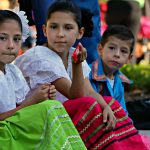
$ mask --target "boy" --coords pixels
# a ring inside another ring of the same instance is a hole
[[[98,46],[98,53],[100,57],[95,61],[93,62],[91,66],[92,70],[89,76],[92,85],[95,90],[99,93],[104,96],[111,96],[115,98],[119,102],[126,112],[127,113],[124,96],[124,88],[123,84],[124,82],[130,84],[131,82],[126,76],[119,71],[119,70],[122,66],[130,61],[132,57],[132,53],[134,48],[135,41],[134,37],[132,33],[127,27],[120,25],[112,25],[114,26],[109,26],[104,33],[102,37],[101,42]]]

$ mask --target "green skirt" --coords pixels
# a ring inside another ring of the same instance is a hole
[[[47,101],[24,108],[16,112],[13,116],[8,118],[4,121],[0,121],[0,150],[35,150],[33,149],[42,150],[79,150],[86,150],[86,148],[83,143],[77,131],[72,122],[61,103],[57,101],[53,100],[47,100]]]

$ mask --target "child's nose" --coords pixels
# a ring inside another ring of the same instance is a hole
[[[14,47],[14,43],[13,39],[9,39],[8,42],[8,49],[13,49]]]
[[[58,31],[58,37],[63,37],[64,35],[63,29],[61,27]]]
[[[115,57],[120,57],[120,50],[118,48],[115,52]]]

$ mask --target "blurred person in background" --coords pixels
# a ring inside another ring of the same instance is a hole
[[[146,0],[108,0],[107,5],[106,20],[107,25],[121,24],[127,26],[131,30],[135,37],[136,38],[139,31],[140,25],[140,20],[142,13],[142,9],[141,9],[144,5],[144,1]]]
[[[5,9],[15,10],[16,8],[18,11],[19,7],[18,0],[0,0],[0,9],[4,10]]]
[[[138,38],[138,34],[140,29],[140,21],[142,14],[142,9],[144,6],[145,0],[107,0],[107,8],[106,17],[105,19],[108,26],[118,24],[124,25],[128,27],[132,32],[137,42]],[[136,61],[136,58],[134,55],[133,63],[137,62]],[[135,50],[136,52],[136,49]]]

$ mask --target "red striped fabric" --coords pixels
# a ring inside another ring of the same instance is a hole
[[[125,112],[122,108],[118,102],[111,97],[104,97],[105,101],[109,104],[113,111],[116,117],[117,121],[116,126],[112,131],[108,132],[104,132],[106,125],[103,123],[102,118],[102,110],[100,106],[96,101],[96,100],[90,97],[82,97],[84,98],[80,98],[73,100],[69,100],[64,103],[64,107],[65,107],[72,120],[78,131],[88,150],[100,150],[104,149],[109,150],[109,149],[114,150],[114,149],[121,150],[138,150],[147,150],[147,148],[140,135],[136,129],[133,125],[131,120],[130,119],[125,113]]]

